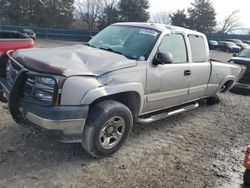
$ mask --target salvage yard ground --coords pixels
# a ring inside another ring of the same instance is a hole
[[[16,188],[23,187],[32,188],[36,187],[53,188],[110,187],[162,187],[167,188],[186,187],[190,188],[223,187],[241,187],[243,170],[242,159],[246,145],[249,144],[250,132],[250,97],[228,93],[220,95],[221,101],[219,105],[211,106],[201,105],[198,109],[148,125],[135,125],[132,134],[125,145],[111,158],[99,160],[93,159],[86,154],[79,144],[71,145],[53,142],[35,130],[17,125],[11,118],[4,104],[0,103],[0,188]],[[74,42],[36,40],[36,47],[52,47],[77,44]],[[212,58],[226,61],[230,58],[231,54],[213,51]]]

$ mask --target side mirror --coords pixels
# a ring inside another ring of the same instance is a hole
[[[164,64],[172,64],[173,62],[173,57],[171,53],[167,52],[168,53],[158,52],[156,56],[153,64],[155,65]]]
[[[239,55],[237,54],[233,54],[233,57],[237,57]]]

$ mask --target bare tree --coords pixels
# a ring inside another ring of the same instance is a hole
[[[102,0],[102,12],[98,18],[98,29],[100,29],[100,30],[110,25],[111,24],[115,23],[119,21],[119,12],[117,8],[117,6],[118,0]]]
[[[102,6],[103,9],[104,7],[104,9],[108,7],[110,7],[114,8],[116,5],[118,1],[119,0],[99,0],[99,1]]]
[[[46,6],[43,0],[38,0],[38,1],[44,8]]]
[[[118,20],[119,14],[118,16],[117,4],[119,0],[77,0],[75,9],[76,17],[78,20],[82,20],[87,26],[89,30],[90,31],[91,31],[96,28],[101,29],[111,24],[116,22]]]
[[[75,12],[76,10],[76,17],[81,20],[83,20],[87,24],[89,31],[92,31],[94,28],[97,21],[98,17],[102,11],[102,7],[103,5],[101,0],[78,0],[76,3]]]
[[[158,23],[165,24],[169,24],[171,23],[170,14],[171,13],[164,11],[160,11],[162,12],[155,13],[152,18],[152,21]]]
[[[223,26],[221,30],[218,32],[223,33],[227,33],[240,26],[241,26],[240,21],[239,23],[240,17],[239,15],[240,11],[238,10],[233,11],[230,15],[229,15],[225,18],[222,24]]]

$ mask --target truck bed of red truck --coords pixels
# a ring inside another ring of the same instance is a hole
[[[14,50],[15,51],[19,49],[30,48],[34,48],[35,46],[33,39],[29,38],[29,37],[17,32],[9,31],[10,32],[4,31],[0,31],[0,54],[5,53],[10,50]]]

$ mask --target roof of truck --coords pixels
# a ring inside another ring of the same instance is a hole
[[[177,27],[177,26],[162,24],[156,23],[152,23],[136,22],[120,22],[122,23],[117,23],[113,25],[119,25],[134,26],[148,28],[155,29],[161,31],[161,32],[169,30],[172,31],[184,33],[196,35],[203,35],[205,34],[192,30],[181,27]]]

